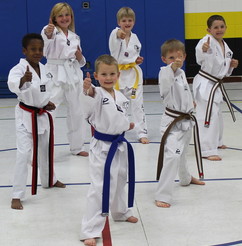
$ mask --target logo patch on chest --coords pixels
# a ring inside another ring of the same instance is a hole
[[[40,85],[40,92],[46,92],[46,86],[44,85]]]

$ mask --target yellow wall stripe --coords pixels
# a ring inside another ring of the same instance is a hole
[[[225,19],[227,27],[226,33],[224,37],[225,38],[242,38],[242,12],[207,12],[205,13],[185,13],[185,38],[188,39],[200,39],[207,34],[207,23],[206,25],[207,20],[210,16],[215,14],[222,15]]]

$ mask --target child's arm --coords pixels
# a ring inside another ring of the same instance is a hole
[[[86,96],[87,95],[91,97],[94,97],[95,93],[95,87],[92,87],[91,81],[91,77],[89,72],[87,72],[86,76],[88,76],[84,79],[83,84],[83,92]]]
[[[32,80],[32,72],[29,71],[29,66],[27,65],[26,71],[24,75],[20,80],[19,89],[23,86],[25,82],[31,82]]]
[[[44,30],[44,32],[48,39],[51,39],[52,36],[55,28],[55,26],[50,18],[49,21],[48,25]]]

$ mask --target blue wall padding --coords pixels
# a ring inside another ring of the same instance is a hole
[[[122,0],[118,1],[110,0],[93,0],[85,1],[71,0],[67,2],[72,6],[75,16],[76,33],[80,36],[84,56],[91,64],[92,70],[96,57],[105,53],[109,53],[108,44],[109,33],[117,26],[116,15],[119,8],[125,6],[131,7],[136,12],[136,23],[133,31],[137,34],[142,44],[141,54],[144,58],[144,62],[141,66],[143,70],[144,78],[149,79],[157,78],[159,69],[162,64],[160,57],[160,46],[166,40],[172,38],[176,38],[184,41],[184,0],[163,1],[159,0]],[[9,1],[1,1],[0,6],[0,19],[2,24],[2,35],[0,41],[0,80],[6,81],[10,69],[23,57],[21,43],[22,36],[29,32],[35,32],[40,33],[44,25],[48,24],[50,12],[54,4],[60,2],[56,0],[41,1],[37,0],[13,0]],[[90,2],[90,9],[82,9],[83,2]],[[0,96],[7,91],[2,92],[0,86]],[[45,58],[41,61],[45,64]]]

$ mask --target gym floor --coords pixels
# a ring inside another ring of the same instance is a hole
[[[174,200],[170,208],[157,208],[154,203],[154,195],[157,183],[155,180],[160,138],[159,128],[162,111],[162,106],[157,85],[145,85],[144,90],[144,104],[149,134],[150,144],[143,145],[137,141],[134,132],[130,131],[126,134],[126,138],[131,142],[134,148],[136,159],[136,187],[134,213],[140,220],[137,224],[114,222],[110,216],[110,227],[113,246],[200,246],[223,245],[242,245],[242,144],[242,117],[241,110],[235,112],[237,122],[233,122],[226,104],[223,105],[224,126],[224,143],[228,148],[219,151],[223,160],[215,162],[203,160],[206,186],[191,185],[187,187],[181,187],[175,180]],[[85,209],[87,189],[89,185],[88,158],[70,155],[66,133],[66,113],[65,105],[61,105],[57,115],[55,129],[55,170],[57,178],[68,186],[64,189],[53,188],[49,189],[44,189],[39,186],[37,196],[31,196],[31,167],[29,167],[28,185],[26,198],[23,202],[24,210],[14,210],[10,208],[13,172],[16,156],[16,143],[14,113],[14,108],[17,103],[17,99],[0,99],[0,209],[0,246],[78,246],[83,244],[79,239],[81,219]],[[233,104],[242,109],[242,83],[225,83],[228,94]],[[187,158],[192,175],[198,178],[193,143],[191,142]],[[90,126],[88,130],[86,145],[88,150],[91,134]],[[97,239],[97,245],[103,245],[102,239]]]

